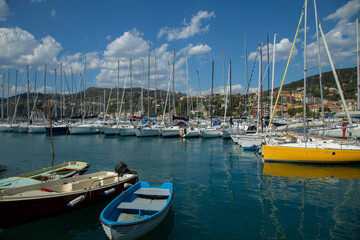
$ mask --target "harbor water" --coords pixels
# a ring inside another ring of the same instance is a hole
[[[360,239],[360,165],[328,165],[322,166],[314,165],[262,163],[262,160],[253,153],[244,151],[230,140],[214,139],[147,138],[125,137],[106,137],[102,135],[88,135],[82,136],[60,135],[54,136],[55,164],[67,161],[85,161],[91,163],[91,171],[106,170],[113,171],[116,164],[122,161],[130,168],[138,171],[140,180],[147,181],[153,185],[159,185],[165,182],[174,182],[174,200],[171,210],[163,222],[154,230],[141,239],[321,239]],[[91,207],[7,229],[0,231],[0,239],[107,239],[99,220],[100,211],[110,202],[105,202]],[[40,134],[0,133],[0,165],[7,165],[7,171],[0,177],[8,177],[49,166],[52,162],[50,135]]]

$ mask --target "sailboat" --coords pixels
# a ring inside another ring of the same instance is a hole
[[[216,138],[221,137],[222,133],[220,126],[213,126],[213,115],[212,117],[213,110],[212,101],[213,93],[213,89],[214,71],[214,61],[212,61],[212,84],[210,100],[210,115],[211,121],[210,126],[206,127],[201,130],[201,134],[202,138]]]
[[[290,162],[315,163],[339,163],[360,162],[360,146],[350,143],[336,142],[332,140],[319,140],[306,137],[306,111],[304,111],[304,138],[298,138],[297,143],[283,143],[279,144],[275,141],[271,141],[267,144],[262,146],[262,150],[265,161]],[[275,109],[279,97],[289,64],[303,15],[305,12],[304,51],[304,108],[305,110],[306,98],[306,46],[307,0],[305,0],[305,6],[301,15],[287,64],[275,105]],[[318,21],[316,6],[316,0],[314,2],[317,34],[319,29],[320,30],[325,49],[328,56],[338,90],[350,125],[352,123],[351,118],[347,110],[346,104],[340,84],[327,44],[325,37],[322,30],[321,25]],[[275,110],[274,110],[271,117],[270,122],[271,123]]]

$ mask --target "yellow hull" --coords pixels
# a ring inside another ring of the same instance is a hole
[[[264,159],[265,161],[284,162],[291,162],[314,163],[339,163],[360,162],[360,150],[321,149],[313,148],[290,147],[263,145],[262,147]]]
[[[356,166],[352,165],[345,165],[347,166],[341,165],[342,166],[336,165],[321,165],[307,164],[281,163],[277,163],[271,162],[273,163],[265,162],[263,168],[263,174],[266,175],[287,177],[296,178],[330,178],[353,179],[360,179],[360,167],[357,163]]]

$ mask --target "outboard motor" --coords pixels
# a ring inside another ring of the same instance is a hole
[[[131,171],[127,168],[127,164],[123,163],[125,162],[122,162],[118,163],[115,167],[115,169],[114,169],[117,174],[118,172],[118,175],[122,175]]]

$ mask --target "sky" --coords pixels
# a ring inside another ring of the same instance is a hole
[[[130,86],[164,90],[171,89],[173,70],[173,55],[175,50],[174,80],[174,91],[194,94],[210,94],[212,82],[212,61],[214,61],[213,87],[215,93],[223,93],[229,82],[229,64],[231,59],[231,84],[233,93],[246,93],[245,52],[247,50],[248,68],[248,76],[251,93],[257,90],[259,78],[259,58],[254,58],[262,41],[262,73],[265,89],[271,86],[273,67],[272,61],[274,36],[276,33],[274,80],[275,86],[279,86],[284,74],[287,61],[304,4],[304,0],[259,0],[247,1],[185,0],[181,1],[111,0],[102,1],[90,0],[0,0],[0,83],[5,78],[4,96],[7,97],[8,73],[10,68],[9,96],[15,94],[15,75],[18,70],[17,93],[27,91],[27,66],[29,66],[30,91],[34,92],[36,75],[36,92],[43,92],[45,76],[44,67],[46,63],[46,92],[55,92],[55,69],[57,70],[56,81],[56,91],[60,91],[62,81],[64,92],[78,91],[86,80],[86,88],[92,87],[107,88]],[[319,19],[336,68],[356,67],[356,20],[359,16],[360,8],[360,0],[317,0],[317,6]],[[307,77],[318,73],[318,62],[314,8],[314,2],[309,0],[307,22]],[[295,81],[304,78],[304,21],[303,19],[284,83]],[[321,64],[323,72],[331,70],[325,50],[321,41]],[[147,65],[150,50],[150,73]],[[131,82],[130,79],[130,57],[131,61]],[[74,83],[72,88],[71,79]]]

